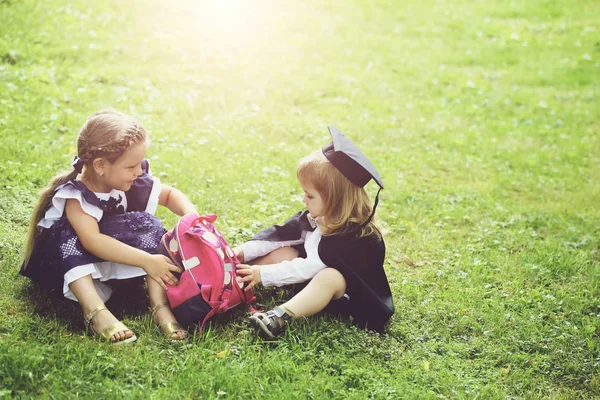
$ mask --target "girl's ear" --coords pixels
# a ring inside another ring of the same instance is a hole
[[[92,163],[93,168],[96,174],[97,174],[103,177],[107,162],[104,158],[99,157],[99,158],[94,159]]]

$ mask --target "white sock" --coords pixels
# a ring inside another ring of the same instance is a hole
[[[277,306],[272,310],[275,315],[280,318],[282,318],[286,320],[291,318],[293,315],[293,313],[292,313],[284,307],[282,306]]]

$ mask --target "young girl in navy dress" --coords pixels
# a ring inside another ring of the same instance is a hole
[[[78,134],[77,147],[78,155],[72,163],[73,171],[67,174],[55,176],[42,192],[33,214],[26,244],[24,261],[20,273],[29,277],[43,287],[63,293],[65,297],[80,303],[86,324],[104,339],[117,344],[136,340],[135,334],[112,314],[104,305],[111,295],[112,289],[105,281],[116,279],[127,279],[147,275],[148,292],[155,320],[166,334],[173,339],[185,339],[188,333],[178,324],[169,307],[165,292],[167,284],[176,284],[177,280],[173,273],[180,271],[166,256],[156,254],[161,237],[165,231],[160,221],[153,215],[159,204],[180,215],[195,212],[195,208],[185,195],[178,190],[162,184],[150,175],[149,164],[145,157],[149,142],[144,128],[129,116],[113,110],[95,112],[85,123]]]
[[[261,282],[265,286],[279,286],[308,282],[292,299],[270,311],[255,314],[249,319],[263,336],[272,338],[281,333],[291,318],[312,316],[322,311],[351,317],[353,322],[363,328],[381,331],[394,311],[391,292],[383,266],[385,251],[384,239],[373,221],[378,195],[374,207],[363,187],[373,178],[382,189],[383,185],[375,168],[353,143],[334,127],[329,127],[333,140],[328,146],[300,160],[297,167],[297,178],[304,192],[305,211],[298,213],[281,226],[277,225],[269,228],[235,249],[236,254],[241,261],[247,263],[238,265],[238,273],[249,289]]]

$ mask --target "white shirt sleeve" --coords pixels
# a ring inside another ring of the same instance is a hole
[[[282,286],[306,281],[314,277],[318,272],[327,267],[320,258],[318,254],[318,248],[321,238],[321,233],[318,228],[313,232],[307,232],[305,244],[307,254],[307,258],[299,258],[289,261],[284,261],[277,264],[262,267],[260,271],[261,273],[261,279],[263,286]]]
[[[66,184],[65,185],[59,186],[52,200],[49,208],[42,219],[38,222],[37,226],[45,228],[48,228],[61,218],[64,212],[67,199],[75,199],[79,201],[84,212],[93,217],[99,222],[103,215],[103,210],[100,208],[87,202],[80,191],[70,185]]]

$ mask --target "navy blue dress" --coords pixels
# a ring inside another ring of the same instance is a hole
[[[131,189],[126,192],[114,190],[109,193],[96,193],[89,190],[81,181],[75,180],[70,181],[56,189],[51,203],[43,219],[37,225],[41,231],[35,239],[33,250],[28,262],[21,266],[20,274],[28,277],[47,289],[59,291],[66,297],[76,301],[68,285],[72,282],[86,275],[91,275],[100,297],[106,302],[113,290],[103,282],[113,279],[127,279],[145,275],[145,271],[138,267],[106,261],[95,256],[84,248],[64,212],[67,199],[77,199],[86,213],[94,217],[98,222],[100,232],[131,246],[155,255],[165,230],[160,221],[153,215],[157,207],[161,186],[160,181],[150,175],[148,160],[142,163],[143,174],[136,179]]]

